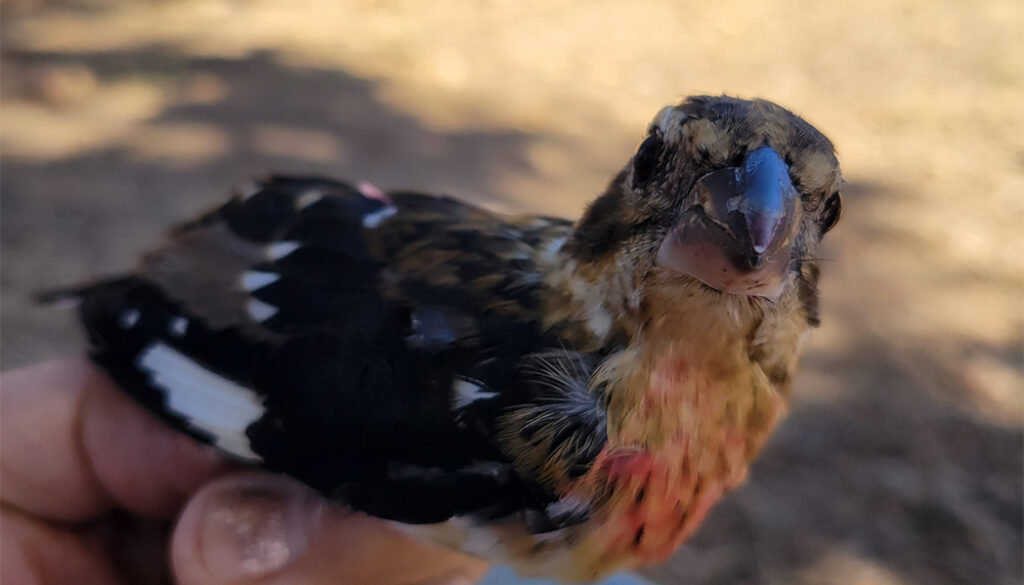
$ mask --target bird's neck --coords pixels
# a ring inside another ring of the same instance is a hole
[[[604,525],[594,538],[600,558],[622,555],[653,560],[664,558],[697,528],[708,509],[721,495],[742,481],[750,463],[785,410],[785,392],[769,378],[751,351],[763,326],[767,336],[779,334],[774,313],[755,319],[756,314],[742,311],[742,306],[723,308],[723,295],[696,288],[691,296],[683,297],[666,282],[661,282],[646,294],[640,307],[646,323],[624,348],[608,356],[597,370],[595,383],[606,388],[608,440],[581,489],[610,494],[601,512]],[[772,344],[785,345],[775,338]]]
[[[652,447],[671,443],[702,444],[707,452],[717,452],[721,456],[719,473],[730,476],[741,472],[749,460],[753,458],[784,411],[802,335],[807,328],[795,298],[780,298],[781,306],[758,306],[740,298],[697,290],[683,300],[669,286],[652,286],[643,301],[644,325],[640,334],[634,336],[625,350],[604,368],[615,381],[608,412],[610,435],[615,442]]]
[[[698,420],[720,421],[719,431],[730,433],[732,443],[743,442],[741,460],[752,458],[784,409],[803,334],[808,330],[805,310],[794,287],[774,302],[720,293],[664,268],[651,268],[639,278],[613,258],[602,266],[580,262],[563,249],[550,249],[544,275],[545,325],[577,350],[609,352],[593,382],[609,389],[608,411],[611,434],[623,444],[653,445],[711,430],[698,424]],[[718,441],[722,437],[705,437],[699,440]]]

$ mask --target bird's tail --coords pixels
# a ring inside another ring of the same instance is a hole
[[[86,297],[104,290],[120,289],[134,281],[136,276],[118,276],[71,285],[48,288],[31,292],[31,298],[36,304],[58,308],[71,308],[78,307]]]
[[[35,299],[42,304],[75,306],[89,338],[91,357],[129,396],[174,427],[243,461],[252,462],[260,459],[250,450],[246,429],[263,415],[262,397],[232,376],[229,366],[236,362],[257,363],[258,346],[251,348],[228,332],[215,331],[186,315],[180,306],[147,281],[135,275],[126,275],[76,286],[48,289],[35,294]]]

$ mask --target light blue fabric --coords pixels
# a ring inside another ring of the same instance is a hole
[[[485,575],[478,585],[559,585],[557,582],[545,579],[530,579],[518,577],[508,567],[496,567]],[[656,585],[650,581],[634,574],[625,573],[611,577],[595,585]]]

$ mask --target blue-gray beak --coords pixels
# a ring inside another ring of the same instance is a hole
[[[751,270],[760,267],[766,258],[787,244],[796,225],[794,214],[798,196],[789,176],[789,169],[778,153],[768,146],[762,146],[749,154],[742,166],[724,169],[708,174],[698,182],[695,192],[710,219],[726,228],[734,240],[729,255],[735,259],[739,268]]]
[[[659,252],[658,263],[695,277],[712,287],[725,292],[773,297],[779,293],[791,259],[792,247],[799,222],[799,196],[789,176],[789,168],[776,151],[766,145],[748,153],[741,166],[724,168],[707,174],[697,181],[687,199],[688,209],[666,238]]]

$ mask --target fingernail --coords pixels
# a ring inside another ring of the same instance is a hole
[[[320,500],[310,491],[282,478],[258,476],[251,478],[240,478],[212,495],[205,511],[201,534],[200,553],[210,574],[226,581],[258,578],[277,572],[301,555],[306,549],[309,536],[315,531],[322,511]]]
[[[433,577],[419,583],[418,585],[474,585],[477,581],[460,573],[447,573],[442,575]]]

